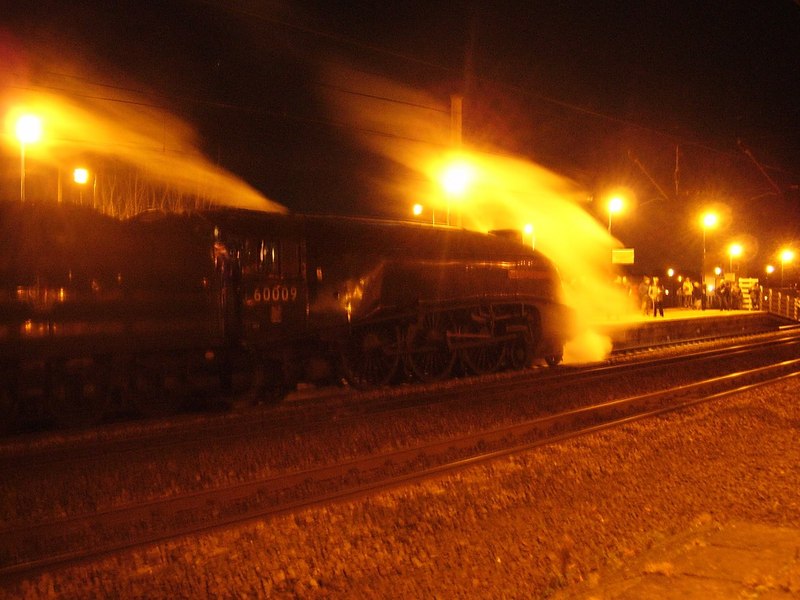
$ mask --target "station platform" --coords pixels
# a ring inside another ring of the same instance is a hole
[[[778,330],[782,327],[797,326],[796,322],[765,311],[741,310],[721,310],[717,309],[699,310],[684,308],[666,308],[663,316],[653,317],[649,315],[635,314],[608,316],[597,319],[591,323],[591,327],[611,340],[613,350],[617,351],[642,346],[723,336],[744,335]]]

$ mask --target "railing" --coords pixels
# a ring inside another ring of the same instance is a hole
[[[765,305],[764,307],[768,312],[782,316],[796,321],[800,321],[800,295],[797,290],[783,288],[785,289],[770,289],[765,291],[764,300]]]

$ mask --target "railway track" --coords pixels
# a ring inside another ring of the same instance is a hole
[[[466,402],[465,389],[472,397],[475,387],[479,389],[477,400],[495,396],[506,396],[535,387],[538,392],[607,381],[626,376],[635,377],[685,362],[716,361],[800,344],[800,329],[749,337],[721,347],[708,347],[708,343],[693,342],[697,349],[687,353],[685,341],[663,349],[680,349],[680,354],[652,357],[653,352],[627,350],[613,355],[604,363],[578,367],[545,368],[454,380],[438,384],[419,385],[364,392],[331,388],[314,397],[300,395],[293,401],[277,406],[253,407],[229,414],[184,416],[171,419],[125,423],[82,431],[41,434],[0,440],[0,474],[9,469],[36,468],[41,465],[103,459],[110,454],[137,453],[144,448],[166,450],[210,439],[218,440],[269,437],[276,432],[292,429],[307,432],[334,422],[344,424],[374,415],[414,411],[420,407],[445,407]]]
[[[258,478],[236,484],[213,486],[204,490],[124,504],[112,508],[31,522],[7,522],[0,530],[0,579],[15,578],[179,537],[285,513],[314,505],[358,496],[439,475],[516,452],[682,408],[796,374],[800,368],[800,358],[773,360],[767,364],[652,391],[548,412],[470,432],[415,441],[402,448],[371,453],[364,456]],[[615,373],[620,378],[620,371],[608,367],[584,371],[584,386]],[[749,353],[744,346],[726,352],[708,351],[699,360],[731,360],[734,355]],[[758,343],[759,352],[796,343],[794,339]],[[510,392],[506,381],[502,392],[481,387],[480,395],[517,394],[519,389]],[[660,359],[661,369],[677,363],[673,359]],[[795,344],[788,353],[797,355]]]

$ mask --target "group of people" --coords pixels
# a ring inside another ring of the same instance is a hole
[[[664,304],[665,288],[656,275],[652,279],[648,276],[644,276],[639,286],[638,291],[642,313],[648,316],[652,310],[653,317],[664,316]]]
[[[737,282],[722,281],[717,289],[711,291],[704,296],[700,282],[694,282],[689,278],[685,278],[677,288],[676,292],[677,300],[676,306],[695,309],[713,308],[723,310],[740,310],[745,306],[742,290]],[[645,316],[652,314],[653,317],[664,316],[665,288],[657,276],[652,277],[644,276],[638,286],[638,295],[640,311]],[[757,284],[749,289],[750,309],[759,310],[762,287]]]
[[[741,290],[736,282],[723,281],[715,291],[717,298],[715,301],[716,307],[722,310],[740,310],[742,307],[743,299]]]

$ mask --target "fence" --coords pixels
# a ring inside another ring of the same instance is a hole
[[[765,292],[764,300],[766,304],[765,308],[768,312],[782,316],[796,321],[800,321],[800,296],[797,290],[790,290],[784,289],[776,290],[770,289]]]

